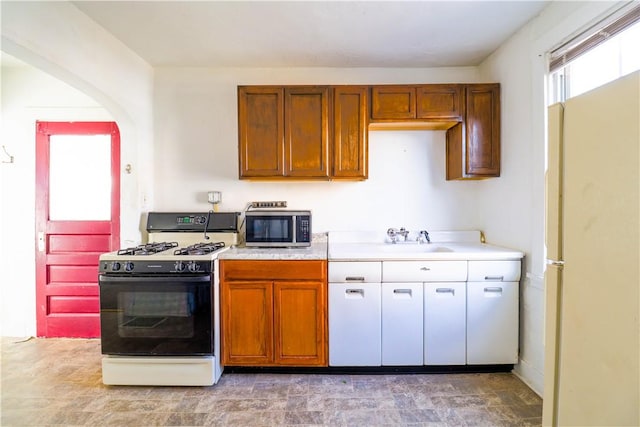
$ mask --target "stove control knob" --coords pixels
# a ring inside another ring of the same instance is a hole
[[[118,262],[113,262],[111,267],[112,271],[119,271],[121,267],[121,264]]]
[[[180,272],[184,271],[186,267],[184,263],[181,261],[176,261],[174,268],[175,268],[175,271]]]
[[[134,266],[133,262],[128,262],[130,261],[126,262],[125,261],[124,267],[125,271],[129,272],[133,271],[134,267]]]
[[[191,261],[188,265],[188,270],[191,272],[198,272],[200,268],[196,261]]]

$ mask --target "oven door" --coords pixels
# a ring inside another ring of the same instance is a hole
[[[120,355],[213,355],[212,278],[210,274],[194,276],[143,276],[125,277],[106,275],[99,275],[100,299],[101,343],[103,354]]]

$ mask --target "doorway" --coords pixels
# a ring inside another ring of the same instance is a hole
[[[117,250],[120,242],[120,138],[118,126],[113,122],[38,122],[36,126],[36,311],[37,335],[41,337],[98,337],[100,332],[98,273],[98,258],[101,253]]]

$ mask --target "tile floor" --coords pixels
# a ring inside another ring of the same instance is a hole
[[[104,386],[101,381],[99,340],[75,339],[31,339],[19,343],[17,339],[1,338],[1,412],[0,425],[5,426],[243,426],[449,426],[532,426],[541,424],[542,400],[516,377],[508,373],[478,374],[335,375],[323,374],[224,374],[218,384],[211,387],[146,387]]]

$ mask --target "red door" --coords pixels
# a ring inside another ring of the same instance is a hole
[[[98,258],[101,253],[119,249],[120,152],[120,137],[117,125],[112,122],[36,122],[36,295],[37,335],[44,337],[100,337],[98,273]]]

